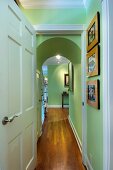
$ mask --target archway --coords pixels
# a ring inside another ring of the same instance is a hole
[[[37,65],[39,70],[41,70],[42,65],[47,58],[54,56],[57,54],[59,54],[66,57],[68,59],[73,63],[81,63],[81,51],[78,45],[76,44],[72,41],[66,38],[56,37],[55,38],[51,38],[47,40],[40,44],[37,48]]]
[[[37,65],[39,70],[41,70],[42,65],[47,58],[57,55],[55,54],[59,54],[65,57],[71,61],[73,63],[74,67],[74,92],[69,92],[69,106],[70,104],[69,111],[69,117],[71,124],[77,133],[79,137],[80,145],[82,145],[82,105],[81,107],[82,99],[82,95],[81,88],[82,90],[81,83],[81,50],[79,46],[68,38],[58,37],[53,37],[55,38],[50,38],[42,43],[37,47]]]

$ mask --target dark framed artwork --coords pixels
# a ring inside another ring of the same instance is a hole
[[[68,68],[69,80],[69,91],[73,91],[74,89],[74,68],[72,63],[71,62],[68,64]]]
[[[91,50],[98,42],[99,44],[100,38],[99,23],[99,12],[97,12],[97,13],[93,19],[92,20],[87,30],[87,37],[86,35],[87,43],[87,52]]]
[[[65,87],[69,87],[69,74],[64,74],[64,85]]]
[[[87,63],[87,75],[88,77],[95,76],[100,74],[99,59],[99,46],[98,45],[96,46],[88,53],[87,54],[86,58],[87,60],[86,65]]]
[[[99,109],[100,105],[99,107],[100,103],[99,98],[99,80],[96,80],[92,81],[88,81],[87,84],[87,103],[91,106],[97,109]]]

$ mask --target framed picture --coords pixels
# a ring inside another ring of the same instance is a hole
[[[71,62],[68,64],[68,68],[69,78],[69,91],[73,91],[74,89],[74,68],[72,63]]]
[[[95,80],[93,81],[88,81],[87,84],[87,103],[91,106],[97,108],[95,109],[99,109],[100,105],[99,107],[99,80]]]
[[[99,61],[99,46],[98,45],[96,46],[87,54],[86,59],[87,57],[87,63],[86,61],[87,65],[87,75],[88,77],[95,76],[100,74]]]
[[[69,74],[64,74],[64,86],[67,87],[69,86]]]
[[[99,44],[100,39],[99,24],[99,12],[97,12],[96,16],[93,18],[87,30],[87,37],[86,35],[87,43],[87,52],[91,50],[98,42]]]

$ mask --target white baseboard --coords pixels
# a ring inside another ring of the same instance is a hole
[[[61,108],[63,106],[59,105],[48,105],[47,108]]]
[[[87,156],[86,160],[86,164],[87,170],[93,170],[92,166]]]
[[[69,119],[68,117],[70,125],[73,131],[75,137],[77,141],[77,143],[81,153],[82,153],[82,146],[81,141],[76,130],[72,121],[70,117],[69,115]]]
[[[69,105],[64,105],[63,108],[69,108]]]
[[[47,108],[62,108],[62,105],[48,105]],[[69,106],[68,105],[64,105],[63,108],[69,108]]]

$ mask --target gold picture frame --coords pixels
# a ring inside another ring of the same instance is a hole
[[[87,62],[86,60],[87,68],[87,76],[90,77],[95,76],[100,74],[99,59],[99,47],[97,44],[88,54],[87,52],[86,58]]]
[[[99,98],[99,80],[94,80],[92,81],[88,81],[87,84],[87,103],[91,106],[97,109],[101,108],[100,107]]]
[[[87,52],[89,52],[98,42],[99,44],[100,39],[99,24],[99,12],[97,12],[97,13],[93,19],[92,20],[87,30],[87,36],[86,34],[87,44]]]

